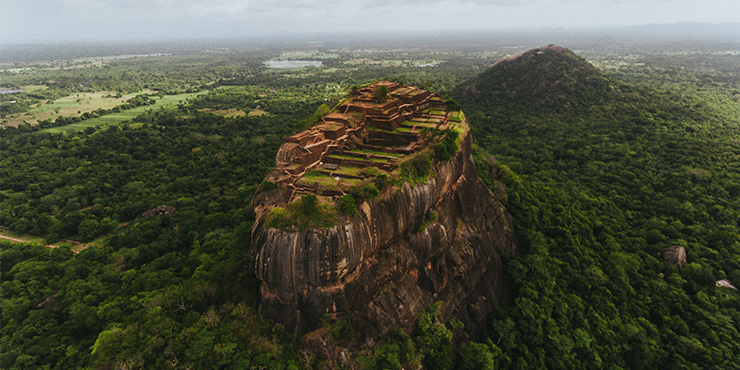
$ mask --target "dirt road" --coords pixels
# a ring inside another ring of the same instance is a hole
[[[0,234],[0,238],[16,242],[20,242],[23,243],[28,241],[26,240],[16,238],[10,237],[3,235]]]
[[[11,237],[4,235],[0,234],[0,239],[10,240],[10,241],[22,243],[26,243],[31,242],[28,240]],[[58,245],[50,244],[45,244],[46,247],[51,248],[58,248]]]

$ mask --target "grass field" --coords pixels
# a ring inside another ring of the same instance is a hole
[[[73,117],[77,117],[84,113],[94,111],[98,109],[110,109],[141,93],[141,92],[129,94],[119,98],[114,98],[115,92],[102,91],[91,93],[78,93],[61,98],[49,103],[45,102],[31,106],[28,112],[6,117],[8,122],[3,125],[13,126],[17,126],[26,122],[32,125],[36,124],[42,120],[49,119],[53,120],[60,116]]]
[[[227,117],[234,117],[245,116],[248,114],[243,111],[235,108],[230,109],[226,109],[214,110],[207,108],[203,109],[200,110],[200,111],[209,113],[220,116]],[[252,116],[251,112],[250,112],[249,116]]]
[[[193,93],[173,95],[166,95],[161,98],[153,97],[156,103],[152,105],[142,106],[138,107],[118,113],[111,114],[100,117],[89,119],[78,123],[46,129],[37,132],[51,133],[68,132],[70,133],[84,130],[89,127],[104,126],[115,124],[130,120],[150,109],[152,110],[176,106],[181,102],[206,92],[199,92]]]
[[[248,116],[252,117],[257,116],[269,115],[269,113],[263,110],[259,109],[254,109],[248,113]]]
[[[45,85],[25,85],[27,86],[22,86],[21,89],[25,92],[30,92],[39,90],[46,89],[49,87]]]

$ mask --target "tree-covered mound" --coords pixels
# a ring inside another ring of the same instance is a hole
[[[531,51],[497,64],[459,89],[457,97],[466,111],[474,135],[480,146],[495,156],[497,163],[491,167],[499,179],[489,178],[489,184],[506,183],[509,193],[507,208],[512,214],[520,245],[519,253],[504,265],[515,298],[513,306],[495,311],[488,336],[502,349],[502,368],[724,368],[737,368],[740,354],[740,297],[734,289],[718,286],[717,281],[724,279],[740,287],[740,115],[734,101],[706,94],[689,84],[659,86],[648,81],[628,84],[606,76],[570,52],[551,47]],[[681,269],[663,261],[665,250],[672,246],[685,247],[688,264]]]
[[[604,102],[618,95],[618,84],[588,62],[568,49],[551,45],[544,47],[530,50],[497,62],[465,85],[463,93],[469,102],[498,111],[506,111],[523,108],[541,113],[555,113],[560,114],[573,109],[585,109]]]

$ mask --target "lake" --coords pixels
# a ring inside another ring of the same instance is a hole
[[[321,61],[299,60],[270,60],[266,62],[268,68],[279,69],[290,69],[307,67],[311,66],[316,67],[320,67],[324,65]]]

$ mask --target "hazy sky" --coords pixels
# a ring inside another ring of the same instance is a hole
[[[353,30],[372,33],[387,30],[496,29],[558,27],[569,28],[624,26],[685,21],[721,23],[726,22],[740,22],[740,2],[736,0],[417,0],[394,1],[390,0],[142,0],[0,0],[0,43],[11,44],[27,41],[168,39],[202,37],[233,37],[306,32],[333,32]]]

